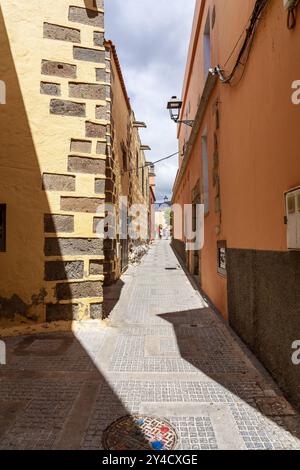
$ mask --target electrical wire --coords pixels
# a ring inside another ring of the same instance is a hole
[[[176,152],[166,157],[160,159],[154,162],[147,162],[149,163],[145,166],[151,166],[152,164],[156,164],[171,158],[179,154],[179,151]]]
[[[232,57],[236,49],[244,34],[246,28],[250,20],[252,15],[251,15],[246,23],[244,28],[235,44],[226,61],[223,67],[224,69]]]
[[[251,47],[256,29],[257,24],[260,18],[263,11],[266,7],[270,0],[256,0],[255,5],[249,20],[249,25],[246,29],[246,36],[238,54],[238,56],[234,66],[229,74],[225,76],[223,71],[219,65],[214,69],[214,73],[216,73],[221,81],[226,84],[230,84],[232,81],[238,68],[241,66],[245,67],[249,57],[249,50]],[[242,33],[234,48],[226,62],[225,67],[228,62],[236,49],[239,42],[241,38],[244,33]],[[242,61],[246,53],[246,57],[247,56],[245,61]]]
[[[139,167],[126,170],[123,171],[122,174],[130,172],[139,170],[140,169],[146,168],[156,164],[161,163],[161,162],[169,159],[179,154],[179,151],[176,152],[166,157],[164,157],[156,161],[152,162],[146,162],[145,165],[139,166]]]

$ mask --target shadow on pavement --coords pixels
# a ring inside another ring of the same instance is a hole
[[[300,439],[300,419],[298,414],[287,401],[280,390],[258,361],[253,362],[251,354],[247,351],[245,346],[240,346],[240,342],[234,337],[228,327],[208,308],[202,308],[193,310],[160,314],[159,317],[172,324],[176,337],[178,349],[181,357],[208,377],[223,387],[222,392],[222,397],[215,396],[215,401],[232,402],[232,406],[235,406],[231,394],[234,394],[238,401],[250,406],[260,414],[287,430],[296,437]],[[216,393],[213,385],[208,395]],[[258,422],[251,425],[259,426]]]
[[[152,450],[152,445],[145,437],[140,423],[130,416],[130,412],[123,404],[96,365],[98,355],[104,353],[99,346],[99,332],[91,331],[83,333],[58,333],[34,335],[7,339],[7,365],[0,367],[0,450],[42,450],[46,449],[71,450],[105,449],[108,444],[107,450]],[[111,424],[127,415],[126,425],[110,432],[106,431]]]

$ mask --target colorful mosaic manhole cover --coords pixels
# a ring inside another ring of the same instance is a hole
[[[104,431],[103,438],[103,446],[105,450],[171,450],[176,448],[178,440],[178,437],[176,431],[170,423],[163,419],[146,416],[125,416],[114,422]]]

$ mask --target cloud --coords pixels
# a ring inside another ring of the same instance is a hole
[[[137,119],[147,122],[148,128],[141,131],[142,142],[151,146],[152,151],[146,153],[146,158],[152,162],[177,151],[176,128],[175,124],[171,122],[166,107],[166,103],[173,94],[181,95],[182,86],[195,4],[195,0],[106,0],[106,38],[112,40],[116,46],[125,80],[128,93]],[[157,184],[157,200],[162,200],[165,195],[170,196],[177,169],[178,156],[156,166]]]

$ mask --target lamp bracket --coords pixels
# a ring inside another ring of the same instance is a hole
[[[190,127],[193,127],[195,121],[193,120],[176,120],[174,121],[178,124],[182,124],[186,125]]]

